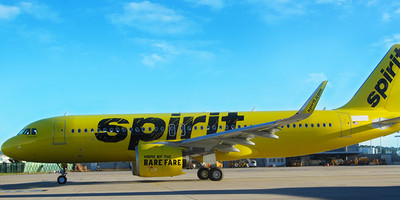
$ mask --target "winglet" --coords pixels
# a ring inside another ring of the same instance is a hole
[[[288,124],[300,121],[301,120],[303,120],[307,118],[313,113],[318,102],[323,92],[328,81],[323,81],[319,86],[309,98],[301,108],[296,114],[288,118],[284,119],[282,121],[278,121],[274,123],[277,125]]]
[[[323,92],[328,81],[323,81],[310,97],[301,108],[297,113],[298,114],[307,114],[311,115],[315,109],[316,106]]]

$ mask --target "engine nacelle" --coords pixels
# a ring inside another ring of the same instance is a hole
[[[168,146],[163,144],[139,144],[136,148],[136,162],[133,162],[134,166],[132,168],[133,174],[138,176],[147,177],[177,176],[183,174],[182,170],[184,166],[184,161],[182,157],[182,149],[175,147]]]

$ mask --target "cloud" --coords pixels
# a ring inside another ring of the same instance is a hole
[[[318,83],[318,84],[322,82],[322,81],[326,81],[327,80],[327,76],[323,73],[311,73],[307,75],[309,76],[308,79],[305,81],[309,82]]]
[[[394,34],[390,36],[387,36],[380,40],[380,41],[371,45],[375,46],[382,47],[385,49],[389,49],[392,45],[400,43],[400,33],[396,33],[398,34]]]
[[[159,55],[154,53],[150,55],[143,55],[142,63],[147,66],[152,68],[157,64],[162,63],[165,59]]]
[[[290,0],[251,0],[247,1],[254,7],[255,12],[262,16],[262,17],[265,21],[269,23],[273,23],[295,16],[300,16],[305,14],[306,12],[306,8],[305,4],[299,3],[298,1]]]
[[[38,3],[24,2],[22,2],[18,4],[18,5],[22,12],[29,14],[40,20],[49,20],[55,22],[60,22],[61,20],[58,15],[58,13],[57,13],[52,10],[46,5]]]
[[[142,64],[150,68],[162,67],[163,66],[179,60],[179,63],[190,63],[197,64],[200,62],[204,62],[209,63],[215,60],[215,53],[205,50],[200,50],[203,46],[207,47],[213,43],[201,41],[172,41],[168,42],[163,40],[158,40],[142,38],[134,38],[133,42],[146,48],[143,50],[148,52],[141,54],[142,60]]]
[[[316,3],[319,4],[332,4],[338,6],[342,6],[347,4],[352,3],[351,0],[317,0]]]
[[[0,3],[0,20],[2,19],[7,20],[11,20],[15,18],[21,13],[20,8],[19,8],[15,6],[11,6],[1,5]]]
[[[110,16],[112,24],[127,26],[136,28],[145,32],[149,32],[155,34],[185,34],[191,31],[191,23],[183,16],[179,14],[172,9],[170,9],[159,4],[148,2],[150,1],[144,1],[142,2],[134,2],[128,3],[123,6],[123,11],[114,13]]]
[[[185,0],[188,2],[194,3],[196,7],[197,6],[208,6],[213,10],[218,10],[222,9],[225,5],[225,4],[224,0]]]
[[[42,20],[49,20],[54,22],[58,22],[61,21],[61,20],[56,12],[52,11],[49,7],[43,4],[27,2],[21,2],[14,6],[9,6],[1,5],[0,3],[0,19],[5,19],[12,20],[16,18],[18,16],[24,14],[30,15],[37,19]]]

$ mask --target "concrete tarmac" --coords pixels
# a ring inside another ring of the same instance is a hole
[[[132,176],[130,171],[71,173],[67,174],[68,182],[64,185],[59,185],[56,181],[58,174],[36,174],[8,175],[0,176],[0,198],[53,199],[144,199],[148,200],[153,199],[161,200],[166,199],[181,200],[196,199],[314,199],[336,200],[341,199],[371,199],[400,200],[400,165],[390,166],[347,166],[325,167],[296,167],[274,168],[255,168],[223,169],[224,179],[218,182],[210,181],[204,181],[197,179],[197,170],[187,170],[185,175],[174,177],[166,177],[144,178]]]

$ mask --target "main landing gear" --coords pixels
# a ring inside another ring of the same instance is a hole
[[[222,180],[223,176],[223,175],[222,171],[218,168],[216,167],[212,167],[214,168],[200,168],[197,173],[199,179],[204,180],[210,179],[210,180],[214,181],[218,181]]]
[[[61,165],[62,169],[61,168],[60,173],[61,175],[57,178],[57,182],[60,184],[65,184],[67,181],[67,176],[66,178],[67,172],[66,174],[67,169],[67,165],[66,163],[62,163]]]

